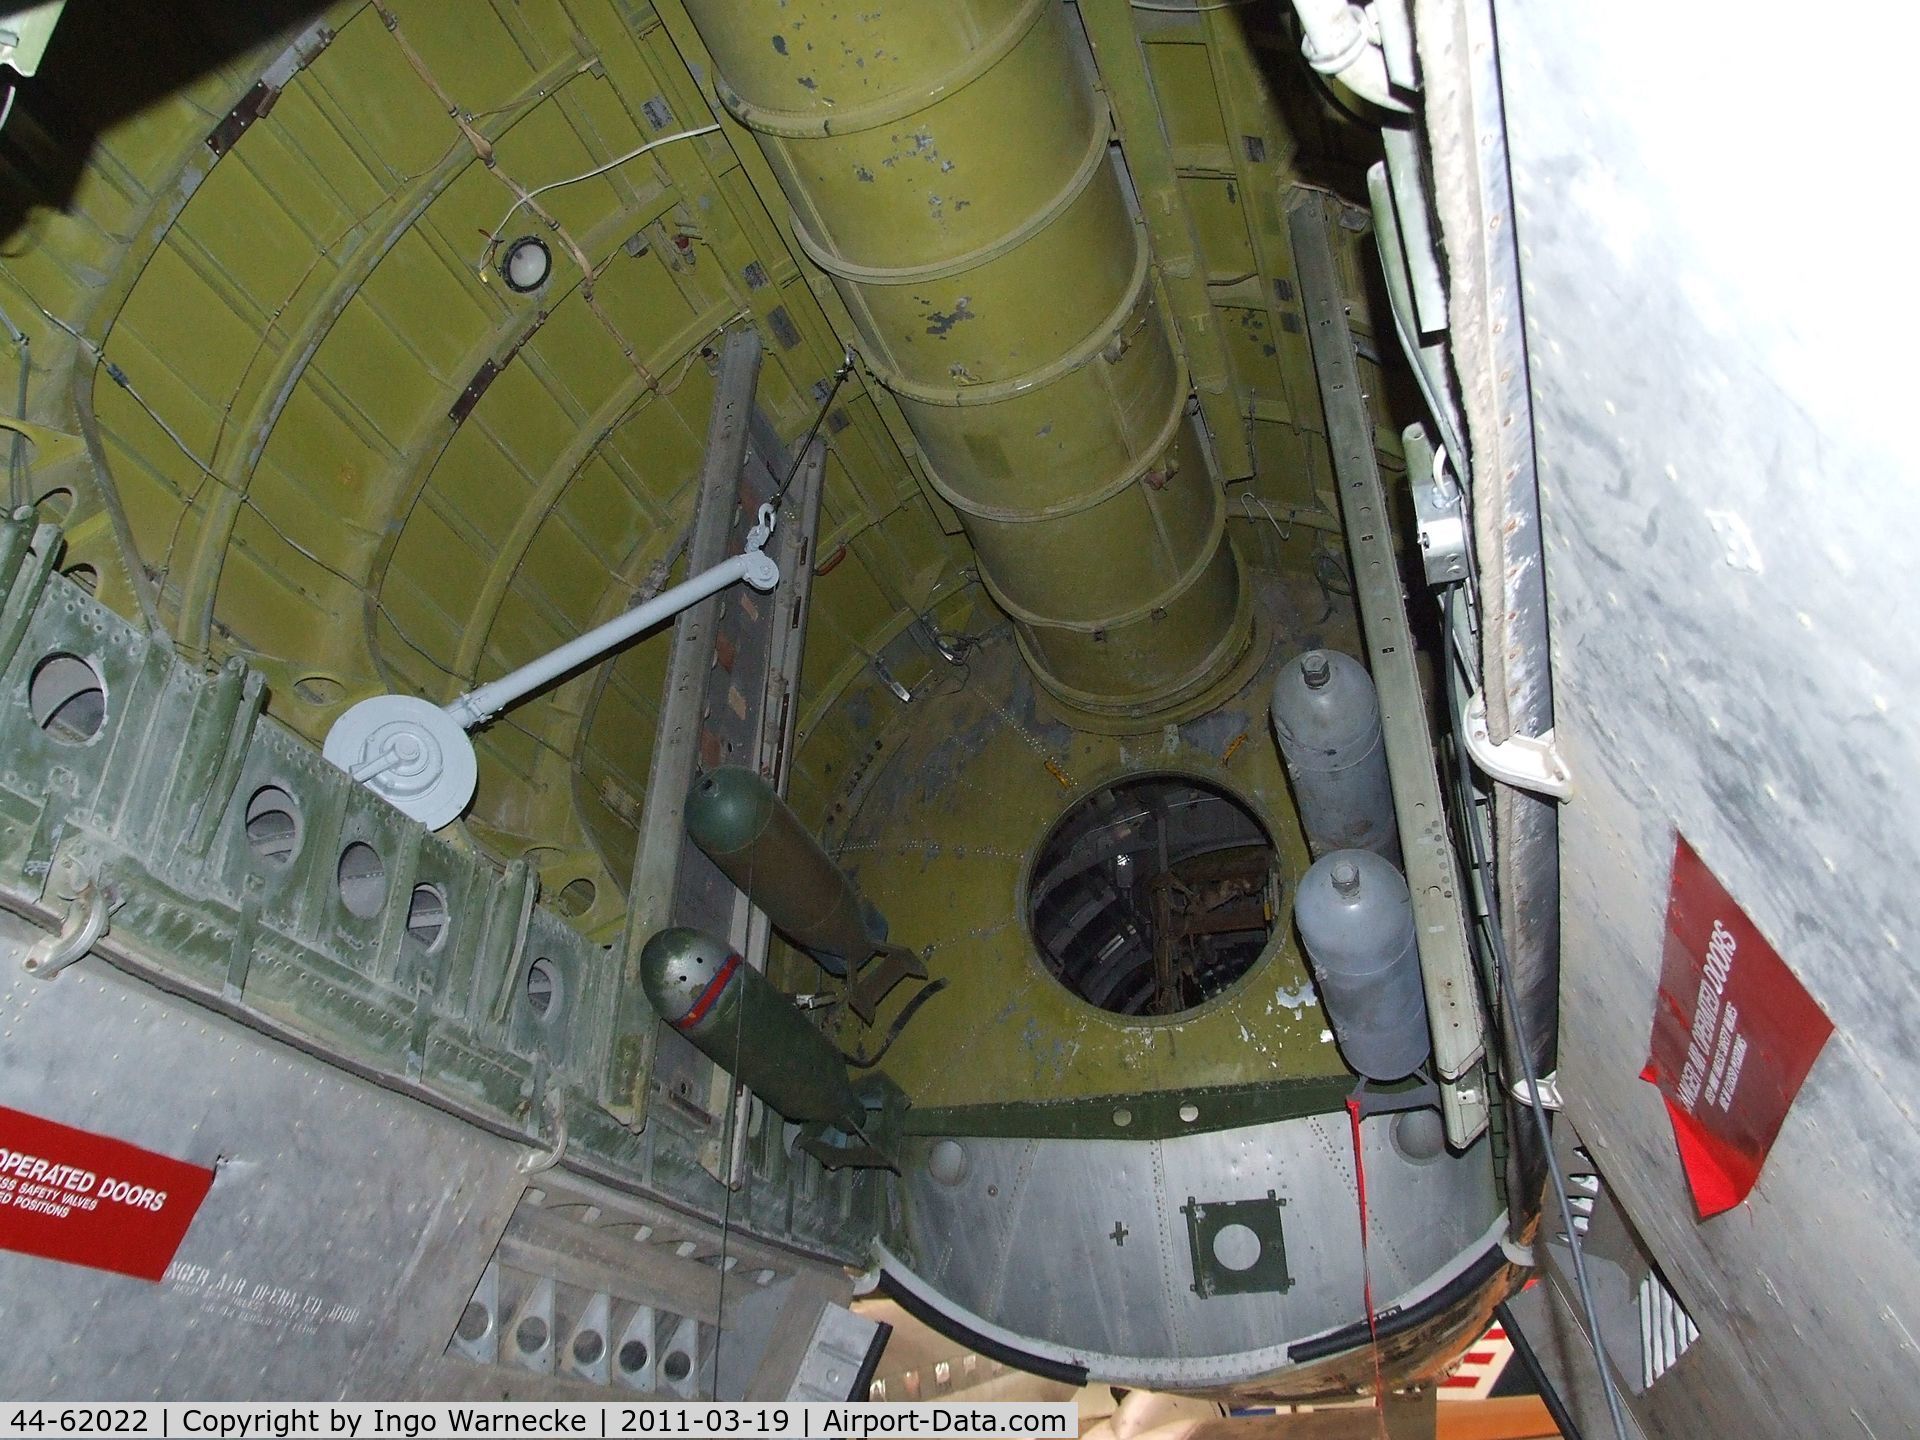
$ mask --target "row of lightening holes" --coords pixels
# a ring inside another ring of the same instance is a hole
[[[243,818],[249,847],[259,864],[270,869],[289,865],[300,848],[302,825],[298,804],[286,789],[269,783],[253,792]],[[354,917],[365,920],[376,918],[386,906],[389,886],[385,863],[377,850],[368,842],[356,840],[343,847],[336,866],[336,889],[341,904]],[[409,897],[405,931],[426,955],[440,952],[449,937],[453,922],[444,890],[424,881],[414,886]],[[562,983],[558,969],[547,957],[537,957],[529,965],[524,990],[526,1004],[538,1020],[552,1024],[562,1013]]]
[[[91,659],[58,650],[43,657],[28,677],[28,708],[36,726],[59,744],[80,747],[97,743],[105,729],[109,702],[104,678]],[[254,791],[244,813],[244,827],[249,847],[259,866],[270,871],[290,866],[303,839],[301,813],[293,796],[280,785],[267,784]],[[385,864],[375,847],[363,841],[352,841],[341,850],[336,869],[337,898],[350,914],[365,921],[377,917],[387,904],[388,882]],[[416,883],[408,900],[407,933],[426,955],[439,952],[446,942],[453,924],[445,893],[437,884]],[[562,1012],[561,974],[549,959],[539,956],[529,965],[525,985],[526,1004],[538,1020],[553,1024]],[[571,885],[561,895],[582,911],[593,903],[590,882],[579,881],[589,887],[583,904]]]
[[[539,1365],[541,1354],[554,1338],[549,1321],[540,1314],[524,1314],[506,1338],[523,1363]],[[613,1366],[628,1383],[637,1383],[654,1357],[647,1341],[629,1333],[613,1355]],[[469,1302],[456,1325],[456,1339],[471,1347],[485,1339],[494,1323],[494,1315],[480,1298]],[[597,1365],[605,1351],[605,1338],[599,1330],[585,1326],[574,1333],[568,1348],[574,1367],[585,1370]],[[692,1375],[693,1358],[679,1341],[679,1326],[674,1326],[675,1333],[668,1352],[660,1362],[660,1374],[669,1384],[680,1385]],[[663,1316],[671,1325],[678,1317]]]

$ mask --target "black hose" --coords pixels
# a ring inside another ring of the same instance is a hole
[[[878,1049],[868,1056],[863,1050],[851,1053],[841,1052],[849,1068],[866,1069],[876,1065],[898,1038],[908,1022],[925,1002],[947,985],[947,979],[941,978],[928,983],[904,1006],[892,1023]]]
[[[1086,1367],[1055,1360],[1018,1349],[976,1331],[923,1299],[883,1270],[880,1285],[881,1292],[925,1324],[986,1358],[1039,1377],[1082,1387],[1089,1381]]]
[[[1297,1342],[1288,1348],[1288,1361],[1300,1365],[1344,1351],[1362,1348],[1425,1322],[1469,1298],[1510,1263],[1500,1245],[1494,1243],[1457,1277],[1423,1298],[1406,1306],[1376,1313],[1372,1323],[1363,1320],[1324,1335]]]

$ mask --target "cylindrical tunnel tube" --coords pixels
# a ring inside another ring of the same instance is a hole
[[[1018,642],[1041,687],[1071,716],[1107,729],[1149,725],[1205,708],[1248,650],[1252,631],[1251,590],[1226,537],[1224,504],[1187,405],[1188,375],[1149,268],[1145,232],[1131,216],[1107,121],[1063,7],[1054,0],[873,0],[791,0],[775,9],[736,0],[689,0],[688,10],[715,60],[719,98],[756,136],[793,209],[796,238],[845,298],[867,366],[898,399],[935,486],[962,517],[991,597],[1013,618]]]
[[[742,892],[764,911],[773,925],[836,975],[858,968],[886,942],[886,924],[796,815],[756,771],[742,766],[722,766],[695,779],[684,809],[689,837]]]
[[[713,1062],[786,1119],[797,1123],[824,1122],[851,1133],[864,1123],[865,1111],[849,1080],[843,1057],[785,996],[724,943],[689,927],[672,927],[655,934],[641,950],[641,984],[657,1013]]]

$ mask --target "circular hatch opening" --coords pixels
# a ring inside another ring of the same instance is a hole
[[[1249,806],[1215,785],[1180,775],[1131,776],[1086,796],[1063,815],[1035,854],[1028,891],[1028,922],[1045,968],[1074,995],[1110,1013],[1164,1018],[1189,1011],[1224,991],[1254,966],[1273,929],[1277,858],[1271,837]]]

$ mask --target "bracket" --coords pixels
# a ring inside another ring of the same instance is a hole
[[[1402,447],[1408,462],[1408,480],[1416,515],[1417,537],[1429,587],[1436,587],[1467,580],[1470,555],[1470,532],[1463,492],[1448,472],[1448,456],[1444,446],[1436,450],[1418,422],[1402,431]]]
[[[879,949],[877,958],[869,961],[864,967],[850,971],[847,980],[847,998],[852,1010],[868,1025],[872,1025],[878,1004],[895,985],[908,978],[924,979],[928,976],[925,964],[919,956],[904,946],[886,945]]]
[[[1442,1102],[1441,1088],[1430,1080],[1422,1079],[1421,1083],[1403,1090],[1385,1090],[1373,1088],[1365,1079],[1354,1090],[1351,1103],[1358,1103],[1360,1118],[1364,1119],[1383,1114],[1396,1114],[1424,1108],[1440,1109]]]
[[[1478,692],[1466,702],[1464,737],[1468,750],[1476,765],[1492,779],[1563,802],[1572,797],[1573,785],[1571,773],[1555,747],[1552,728],[1537,737],[1515,735],[1498,744],[1492,741],[1488,727],[1484,696]]]
[[[861,1083],[857,1093],[868,1114],[867,1124],[849,1136],[831,1123],[815,1121],[801,1126],[792,1147],[815,1158],[829,1171],[844,1168],[880,1169],[899,1174],[899,1166],[891,1154],[902,1131],[903,1117],[909,1107],[905,1093],[883,1074],[876,1074]]]
[[[60,932],[37,943],[23,956],[23,969],[36,979],[51,980],[66,967],[87,955],[109,929],[109,915],[113,905],[108,885],[96,877],[87,881],[76,895]]]
[[[1286,1201],[1270,1190],[1263,1199],[1204,1203],[1191,1196],[1181,1209],[1186,1218],[1194,1279],[1191,1288],[1201,1298],[1235,1294],[1286,1293],[1295,1283],[1287,1267],[1282,1219]]]
[[[529,1152],[516,1159],[515,1170],[522,1175],[535,1175],[554,1168],[563,1158],[569,1142],[569,1130],[565,1109],[565,1101],[556,1081],[549,1079],[542,1108],[555,1125],[553,1139],[546,1150]]]
[[[882,681],[903,704],[910,703],[913,698],[912,692],[894,676],[881,657],[876,655],[871,662],[872,668]]]
[[[87,454],[85,440],[80,436],[53,428],[8,417],[0,417],[0,428],[20,435],[33,446],[35,464],[49,466],[68,459],[83,457]],[[4,49],[4,41],[0,41],[0,49]]]
[[[1511,1086],[1511,1092],[1520,1102],[1551,1112],[1560,1112],[1564,1107],[1564,1101],[1556,1072],[1539,1077],[1531,1092],[1524,1078],[1515,1080]]]

